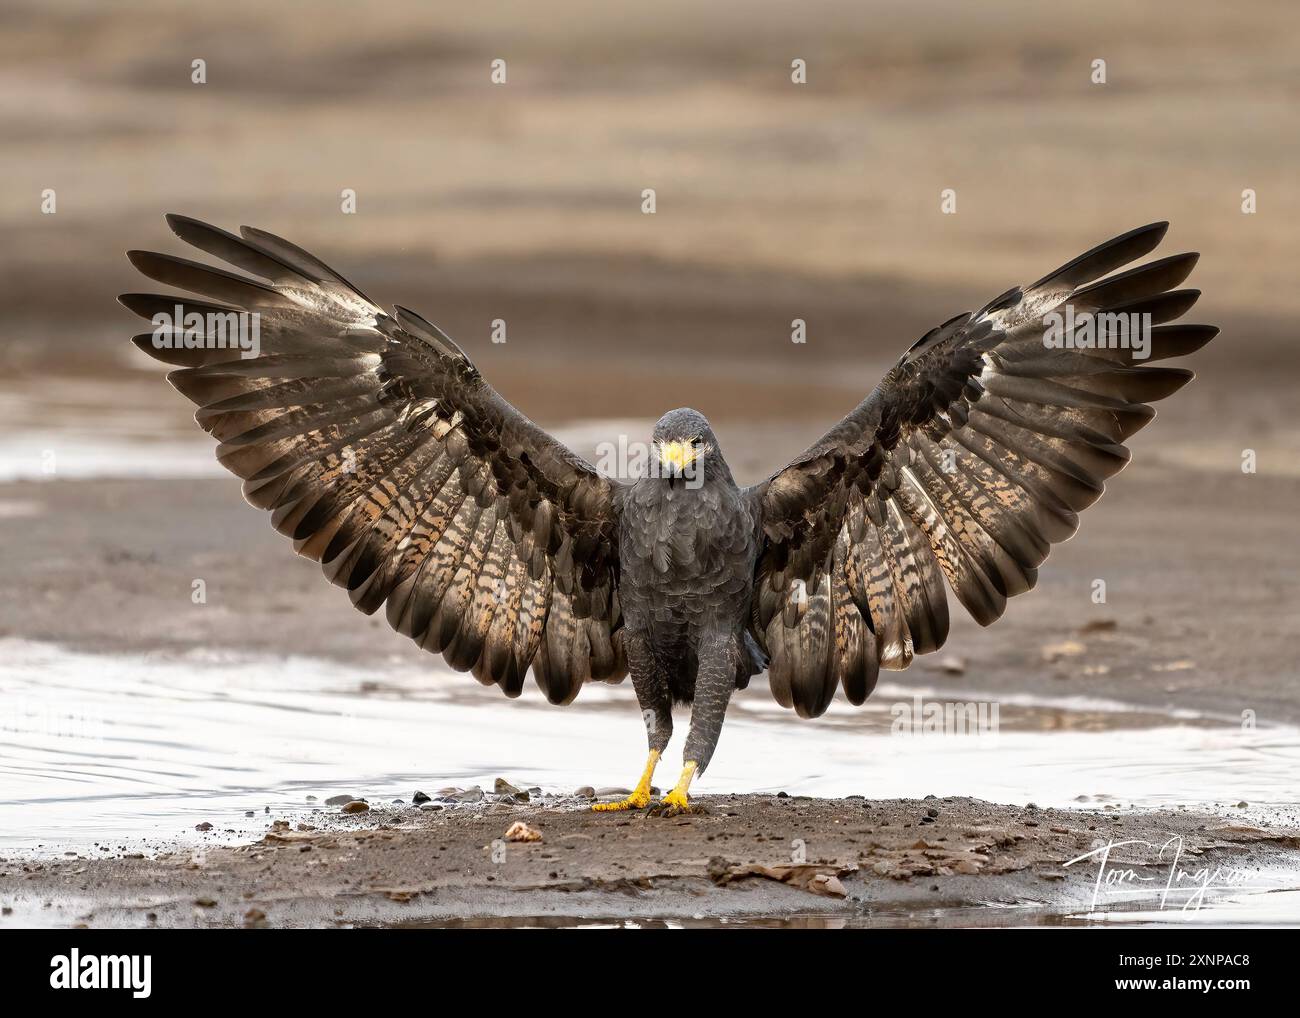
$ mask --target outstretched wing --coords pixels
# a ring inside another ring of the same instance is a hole
[[[943,579],[977,622],[986,626],[1002,615],[1008,597],[1030,589],[1051,545],[1068,539],[1078,529],[1078,514],[1102,494],[1104,480],[1125,466],[1130,455],[1122,443],[1155,416],[1148,404],[1176,392],[1194,376],[1185,369],[1141,365],[1197,351],[1219,332],[1208,325],[1168,325],[1192,307],[1200,292],[1180,289],[1198,256],[1184,253],[1101,278],[1151,251],[1165,235],[1167,222],[1136,229],[1084,254],[1030,286],[1011,290],[976,313],[959,315],[920,339],[861,404],[795,461],[750,491],[762,510],[764,540],[756,580],[752,629],[771,657],[769,677],[775,699],[808,717],[823,713],[840,684],[851,702],[862,703],[875,685],[879,668],[905,669],[915,654],[937,650],[946,639],[949,621]]]
[[[435,326],[399,306],[391,315],[314,257],[276,236],[244,227],[241,236],[174,214],[166,220],[179,238],[259,279],[159,253],[129,251],[131,263],[155,281],[201,295],[204,300],[147,294],[123,294],[121,303],[156,325],[153,332],[133,337],[138,348],[177,368],[168,380],[199,407],[195,420],[219,441],[218,460],[243,480],[243,495],[252,505],[271,511],[273,524],[301,554],[321,562],[330,581],[347,589],[357,608],[371,614],[384,604],[391,625],[455,667],[518,696],[530,663],[538,683],[552,703],[569,703],[587,679],[618,681],[625,672],[617,582],[619,489],[517,411],[485,382],[463,351]]]

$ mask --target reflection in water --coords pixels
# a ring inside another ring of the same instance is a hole
[[[194,838],[193,826],[205,820],[232,839],[264,832],[267,810],[286,817],[310,811],[334,793],[359,794],[379,803],[452,784],[489,786],[497,775],[551,792],[620,783],[640,768],[643,734],[630,687],[591,686],[571,708],[551,708],[534,689],[515,702],[439,666],[385,665],[362,669],[311,659],[250,658],[208,652],[179,656],[96,656],[29,641],[0,639],[0,850],[58,851],[160,845]],[[919,690],[886,684],[865,710],[839,705],[817,723],[795,720],[759,691],[737,698],[715,763],[700,784],[700,793],[785,790],[793,794],[879,798],[966,795],[998,802],[1052,806],[1204,805],[1225,809],[1245,799],[1253,807],[1294,805],[1300,733],[1287,727],[1248,731],[1204,718],[1136,715],[1119,704],[1004,697],[997,734],[891,736],[895,706]]]
[[[1300,891],[1287,890],[1266,894],[1244,894],[1235,899],[1219,898],[1199,910],[1153,909],[1148,906],[1113,908],[1091,913],[1030,906],[979,905],[959,907],[904,909],[864,909],[858,914],[811,913],[776,917],[612,918],[545,915],[504,918],[483,917],[400,923],[393,925],[411,929],[434,928],[667,929],[715,928],[808,929],[928,928],[943,929],[1105,926],[1166,926],[1170,924],[1193,926],[1293,926],[1300,911]]]

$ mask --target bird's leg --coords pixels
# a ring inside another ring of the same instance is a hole
[[[631,794],[624,799],[614,802],[594,804],[592,808],[597,811],[616,811],[644,808],[650,804],[652,778],[663,751],[667,746],[672,733],[671,698],[666,683],[655,660],[649,641],[644,635],[628,633],[625,645],[631,677],[646,728],[649,747],[648,759],[640,779]]]
[[[707,767],[717,743],[731,694],[735,687],[740,651],[739,643],[734,635],[727,633],[707,633],[701,637],[697,649],[698,666],[690,728],[683,756],[684,766],[677,785],[664,797],[661,806],[671,811],[690,810],[688,790],[693,778]]]

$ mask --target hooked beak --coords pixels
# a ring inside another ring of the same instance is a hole
[[[688,442],[674,441],[659,443],[659,457],[661,466],[669,468],[670,473],[681,474],[696,461],[697,451],[693,444]]]

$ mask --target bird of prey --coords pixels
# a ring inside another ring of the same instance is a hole
[[[1173,323],[1193,306],[1199,291],[1181,288],[1198,255],[1178,254],[1120,271],[1158,246],[1169,224],[1146,225],[1103,243],[1028,286],[1010,289],[979,310],[952,318],[914,342],[866,398],[806,451],[756,486],[738,487],[706,418],[690,408],[670,411],[654,427],[650,468],[633,480],[606,477],[516,410],[487,383],[465,352],[439,328],[402,306],[387,312],[322,261],[275,235],[245,227],[237,235],[180,215],[166,217],[177,237],[243,274],[164,254],[132,250],[127,257],[147,277],[201,298],[132,293],[119,300],[156,326],[135,345],[176,368],[167,379],[197,406],[196,422],[218,441],[218,460],[243,480],[243,494],[367,614],[383,608],[392,627],[462,671],[517,697],[529,670],[549,702],[568,705],[588,681],[617,682],[629,673],[647,728],[650,758],[631,796],[596,809],[643,808],[650,804],[652,775],[673,731],[672,706],[692,704],[680,780],[660,805],[671,811],[689,808],[688,786],[713,755],[731,693],[766,669],[773,698],[808,719],[824,713],[838,689],[855,705],[871,694],[881,668],[898,670],[944,643],[950,626],[944,583],[982,626],[1000,617],[1010,596],[1030,590],[1051,546],[1074,535],[1079,516],[1130,458],[1123,442],[1155,416],[1149,404],[1178,390],[1194,376],[1186,369],[1145,364],[1195,352],[1218,334],[1216,327]],[[257,350],[224,343],[222,328],[243,311],[257,324]]]

